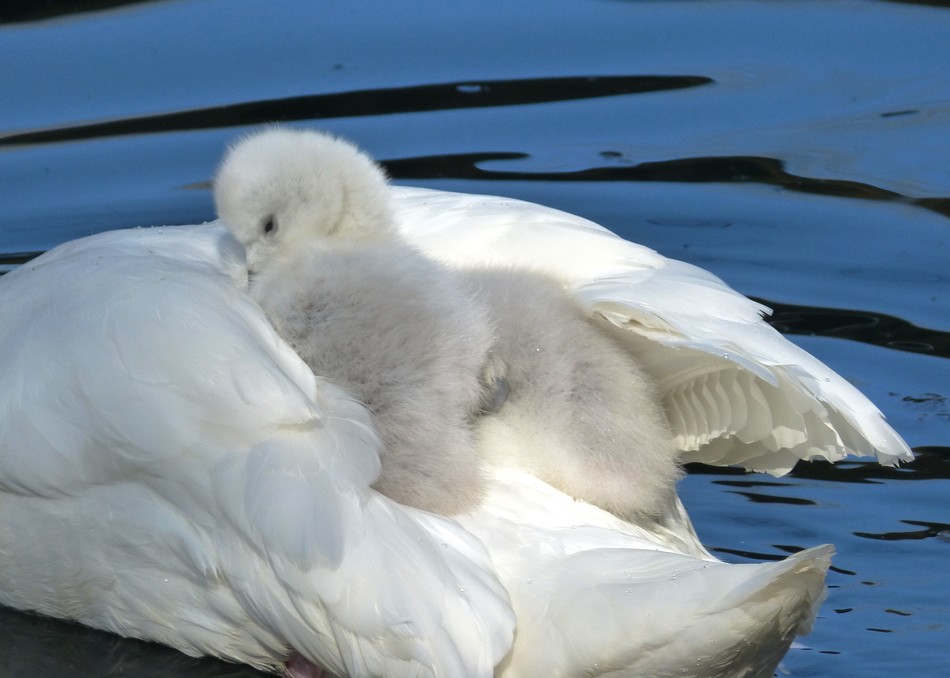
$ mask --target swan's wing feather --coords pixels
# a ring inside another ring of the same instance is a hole
[[[591,675],[594,666],[598,676],[663,675],[678,658],[690,657],[692,664],[720,671],[712,675],[742,675],[771,676],[795,637],[808,632],[825,594],[824,581],[833,549],[824,545],[776,563],[744,564],[709,563],[676,553],[630,549],[603,549],[587,551],[549,561],[544,571],[532,570],[532,598],[513,598],[527,607],[547,588],[552,594],[544,615],[559,622],[542,627],[527,626],[510,660],[525,675],[532,675],[526,669],[548,675]],[[531,654],[533,647],[557,648],[546,652]],[[601,620],[592,626],[589,619]]]
[[[594,316],[601,316],[623,332],[647,368],[658,380],[679,447],[685,452],[684,460],[720,464],[739,464],[754,470],[784,474],[800,459],[823,458],[836,461],[849,454],[875,456],[884,465],[913,459],[908,447],[875,406],[849,382],[808,353],[783,337],[762,319],[763,309],[697,268],[678,262],[669,262],[646,279],[640,274],[574,282],[573,288],[577,301]],[[668,331],[661,334],[642,324],[643,306],[647,305],[652,313],[664,310]]]
[[[365,446],[375,453],[377,443],[364,408],[328,384],[321,390],[326,409],[325,428],[317,433],[289,428],[267,438],[243,456],[224,460],[213,477],[214,491],[227,515],[238,522],[231,527],[246,530],[252,547],[265,553],[280,585],[267,587],[258,586],[246,602],[262,625],[274,629],[296,649],[338,674],[404,676],[467,675],[488,676],[513,642],[514,620],[506,592],[497,579],[488,553],[478,541],[452,521],[400,505],[368,489],[368,482],[353,470],[353,454]],[[334,548],[320,551],[318,560],[308,547],[312,533]],[[231,563],[254,562],[236,553]],[[249,568],[240,575],[254,580],[256,572]],[[280,541],[282,548],[275,551],[273,542]]]
[[[810,549],[775,563],[734,565],[721,563],[695,542],[695,549],[683,544],[684,530],[674,540],[652,526],[628,524],[597,508],[572,499],[523,472],[495,470],[490,494],[474,515],[460,519],[495,553],[499,575],[509,590],[519,621],[518,642],[502,667],[505,676],[664,675],[687,656],[706,670],[718,666],[719,675],[770,675],[796,635],[808,632],[825,593],[823,583],[833,550],[829,545]]]
[[[782,337],[762,319],[770,310],[735,292],[713,274],[688,264],[668,259],[647,248],[623,240],[594,223],[560,211],[515,200],[403,188],[395,188],[401,231],[422,251],[455,267],[500,266],[543,271],[560,279],[583,309],[616,329],[658,381],[684,461],[742,465],[755,470],[784,474],[800,459],[819,457],[836,460],[848,454],[875,455],[881,463],[892,464],[913,458],[907,446],[878,411],[858,390],[815,358]]]
[[[316,418],[314,377],[286,345],[279,341],[253,303],[232,284],[231,272],[241,256],[220,233],[210,229],[188,232],[177,229],[134,229],[74,241],[28,263],[0,281],[0,303],[5,316],[0,333],[0,353],[4,361],[5,386],[0,393],[0,409],[6,422],[0,440],[5,450],[0,477],[7,487],[42,494],[69,493],[81,485],[116,481],[164,463],[174,472],[174,459],[190,452],[204,431],[211,430],[222,440],[239,441],[259,420],[262,407],[275,422],[290,423]],[[34,440],[30,450],[17,446],[15,440]]]
[[[167,567],[214,588],[226,580],[234,596],[218,599],[221,629],[258,625],[257,637],[273,651],[276,637],[332,671],[362,675],[487,675],[511,645],[514,622],[505,591],[495,578],[487,552],[458,526],[395,504],[368,488],[379,474],[378,442],[366,410],[333,386],[317,378],[280,338],[243,290],[247,280],[241,253],[220,228],[136,229],[94,236],[54,250],[0,280],[0,349],[5,379],[0,398],[0,490],[31,500],[66,501],[93,494],[118,512],[129,510],[127,487],[137,487],[139,513],[122,517],[146,534],[153,527],[152,512],[175,515],[162,523],[160,540],[185,564]],[[189,651],[227,653],[227,649],[209,647],[201,626],[173,617],[152,635]],[[103,617],[71,605],[65,615],[130,634],[112,611]],[[124,544],[123,558],[135,563],[139,537],[110,537],[104,530],[101,539]],[[236,648],[234,658],[261,664],[267,651]],[[134,591],[135,567],[116,574]],[[137,601],[115,601],[114,610],[142,607]],[[142,606],[156,596],[141,585]],[[88,558],[96,543],[77,545]]]

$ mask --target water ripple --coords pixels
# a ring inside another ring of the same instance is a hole
[[[267,123],[354,117],[546,103],[635,94],[700,86],[713,82],[710,78],[702,76],[633,75],[629,76],[593,76],[449,82],[406,87],[370,89],[262,100],[159,114],[0,134],[0,146],[53,143],[125,135],[160,133],[204,129],[217,129]]]
[[[759,298],[753,298],[773,310],[772,316],[768,319],[771,325],[784,334],[837,337],[898,350],[931,355],[950,359],[950,332],[920,327],[895,316],[869,311],[795,305],[781,303]]]
[[[151,2],[155,0],[84,0],[80,3],[73,0],[45,0],[41,2],[4,2],[0,7],[0,23],[6,24],[32,22],[59,18],[70,15],[88,13],[112,9],[127,5],[139,4],[143,2]]]
[[[417,157],[384,162],[392,177],[402,179],[424,179],[447,178],[476,180],[557,181],[708,183],[753,183],[774,185],[791,191],[854,199],[895,202],[913,205],[950,217],[950,197],[914,198],[870,184],[851,180],[814,178],[792,174],[786,171],[784,161],[777,158],[754,156],[710,156],[597,167],[574,171],[539,172],[479,168],[479,163],[529,159],[530,154],[514,152],[499,152]],[[617,158],[619,152],[606,150],[599,154],[605,158]]]
[[[882,466],[875,462],[840,461],[835,464],[819,460],[801,463],[796,466],[791,475],[798,478],[808,478],[834,482],[853,483],[875,483],[899,480],[950,480],[950,447],[942,446],[919,446],[914,448],[915,459],[898,467]]]
[[[924,529],[896,532],[873,533],[861,532],[852,532],[856,536],[869,539],[891,541],[918,540],[936,538],[942,541],[950,542],[950,524],[945,523],[909,520],[903,520],[899,522],[909,525],[923,528]]]

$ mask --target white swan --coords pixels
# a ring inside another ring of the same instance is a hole
[[[191,654],[211,654],[269,669],[302,657],[342,675],[488,675],[510,647],[514,622],[505,589],[499,584],[483,545],[448,520],[394,503],[369,489],[379,472],[378,445],[368,413],[332,384],[317,378],[279,337],[247,294],[242,248],[220,228],[124,230],[75,241],[48,253],[0,279],[0,355],[4,374],[0,399],[0,602],[163,643]]]
[[[662,518],[637,525],[565,495],[519,469],[494,468],[485,500],[476,510],[451,520],[397,504],[369,488],[379,473],[378,445],[368,413],[306,367],[250,300],[240,248],[219,226],[121,230],[62,245],[0,280],[0,602],[167,644],[191,654],[209,654],[262,667],[299,671],[303,660],[343,675],[504,676],[554,675],[769,676],[796,633],[807,631],[821,596],[830,547],[818,547],[777,563],[726,566],[705,552],[675,498]],[[799,458],[875,454],[884,464],[910,458],[907,447],[871,404],[845,381],[762,323],[761,309],[707,273],[621,240],[587,221],[553,210],[505,199],[394,188],[396,224],[415,247],[457,269],[491,266],[539,271],[560,280],[584,309],[608,322],[632,344],[657,382],[683,457],[783,473]]]
[[[620,339],[635,348],[637,357],[657,381],[682,460],[744,467],[777,475],[785,474],[801,459],[821,458],[836,461],[848,455],[875,456],[881,464],[892,465],[914,458],[905,442],[886,422],[877,408],[846,380],[763,322],[770,310],[735,292],[713,274],[690,264],[665,258],[651,249],[626,241],[591,221],[550,208],[512,199],[396,187],[397,221],[405,238],[426,254],[458,270],[492,267],[539,272],[558,280],[587,314],[600,320]]]

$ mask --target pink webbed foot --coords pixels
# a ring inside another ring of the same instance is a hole
[[[330,678],[329,674],[325,673],[321,667],[317,666],[295,651],[286,662],[284,667],[283,678]]]

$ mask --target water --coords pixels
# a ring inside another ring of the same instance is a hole
[[[805,466],[788,479],[694,468],[680,491],[705,543],[732,563],[769,559],[825,541],[838,546],[828,597],[814,631],[785,659],[783,670],[795,676],[946,675],[950,590],[944,575],[950,548],[950,266],[950,2],[657,2],[578,0],[386,3],[254,3],[242,0],[97,2],[104,9],[79,14],[70,2],[8,3],[0,11],[0,271],[70,238],[119,227],[200,222],[213,216],[206,184],[225,144],[248,126],[280,118],[349,135],[384,160],[397,182],[528,199],[578,213],[661,252],[708,268],[740,290],[777,308],[776,325],[868,393],[919,454],[919,461],[898,471],[865,463]],[[0,674],[14,676],[102,675],[253,676],[256,672],[11,611],[0,611]]]

